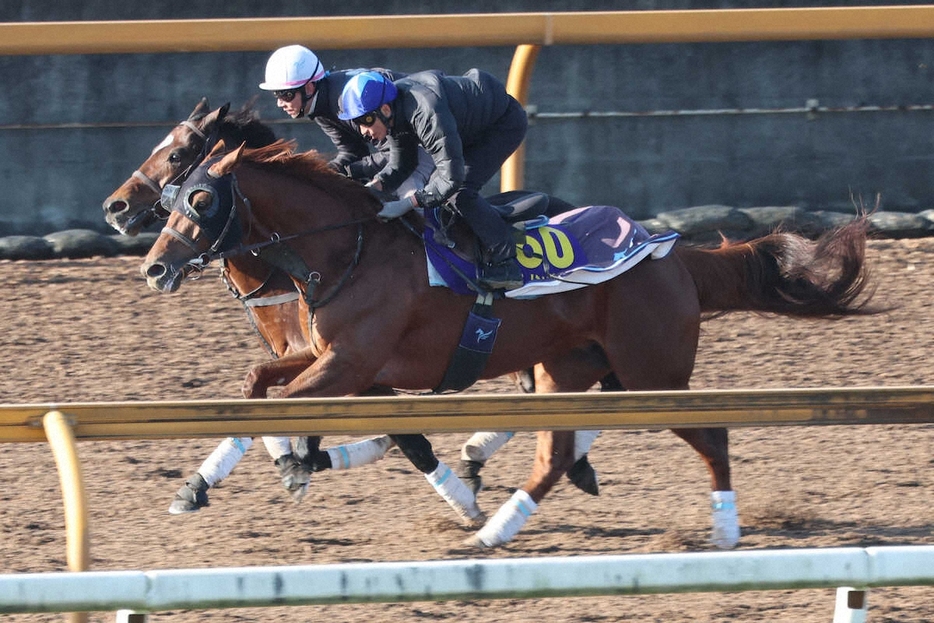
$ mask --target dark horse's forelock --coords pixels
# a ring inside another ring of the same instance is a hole
[[[253,107],[253,101],[249,101],[237,110],[226,114],[219,122],[220,136],[239,136],[248,147],[259,147],[272,144],[277,140],[275,133],[270,127],[262,123],[257,112]]]

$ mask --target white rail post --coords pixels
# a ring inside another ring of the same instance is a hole
[[[858,589],[851,587],[838,587],[836,594],[836,599],[834,615],[832,623],[865,623],[867,616],[867,608],[868,604],[867,595],[868,591],[864,589]]]

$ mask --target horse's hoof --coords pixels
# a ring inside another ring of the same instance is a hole
[[[479,511],[479,513],[472,517],[463,516],[463,523],[464,527],[471,529],[478,529],[485,525],[487,518],[486,514],[482,511]]]
[[[173,515],[178,515],[196,512],[200,510],[201,506],[198,505],[183,499],[176,498],[169,507],[168,512]]]
[[[200,474],[196,474],[188,480],[177,492],[174,499],[169,508],[169,513],[175,515],[197,512],[201,508],[209,505],[207,493],[207,486]]]
[[[307,493],[309,487],[309,483],[305,483],[297,486],[288,490],[291,497],[294,503],[297,504],[301,502]]]
[[[586,454],[579,458],[567,473],[568,479],[578,488],[584,492],[594,496],[599,496],[599,490],[597,474],[590,463]]]
[[[490,546],[489,546],[481,540],[479,536],[475,534],[470,537],[466,539],[462,542],[464,546],[476,549],[490,549]]]
[[[281,456],[275,462],[280,474],[282,484],[286,489],[295,503],[301,502],[308,490],[310,479],[310,473],[292,453]]]

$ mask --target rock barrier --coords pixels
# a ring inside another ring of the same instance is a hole
[[[764,235],[777,228],[798,232],[811,237],[844,224],[855,218],[855,214],[825,211],[809,211],[793,206],[738,208],[720,205],[706,205],[664,212],[649,220],[640,221],[650,232],[657,233],[673,230],[681,234],[685,241],[695,244],[712,245],[719,244],[722,235],[732,240],[748,240]],[[25,260],[74,259],[117,256],[144,256],[157,237],[158,233],[143,233],[138,236],[109,235],[86,229],[72,229],[41,236],[14,236],[0,237],[0,260]],[[884,238],[917,238],[934,236],[934,208],[918,213],[888,212],[880,211],[869,215],[873,236]]]

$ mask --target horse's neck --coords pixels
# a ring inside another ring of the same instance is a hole
[[[399,224],[381,224],[374,219],[375,209],[367,205],[351,205],[340,198],[340,194],[328,192],[317,185],[256,167],[242,166],[236,171],[241,191],[248,200],[250,206],[240,205],[245,244],[261,243],[281,238],[304,262],[309,272],[320,276],[322,286],[327,287],[339,280],[351,264],[355,264],[364,256],[398,265],[422,256],[420,238],[409,233]],[[361,237],[366,252],[360,252]],[[368,195],[362,195],[362,201],[367,202]],[[295,270],[290,268],[288,272],[295,276]]]

